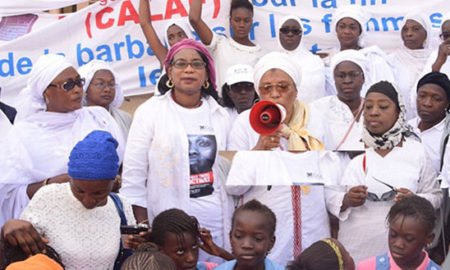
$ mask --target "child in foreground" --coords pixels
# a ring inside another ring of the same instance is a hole
[[[357,268],[359,270],[396,270],[405,269],[426,270],[430,269],[437,270],[441,267],[430,259],[424,247],[432,243],[434,236],[433,230],[436,220],[434,208],[428,200],[418,196],[411,196],[404,198],[393,205],[388,213],[387,220],[389,224],[389,234],[388,238],[389,252],[360,262]]]
[[[222,264],[215,268],[215,270],[241,270],[245,269],[260,270],[280,270],[285,268],[270,260],[266,257],[275,243],[275,238],[276,218],[274,213],[266,206],[255,200],[251,200],[235,210],[232,219],[232,226],[230,234],[230,240],[232,248],[232,252],[236,259]]]

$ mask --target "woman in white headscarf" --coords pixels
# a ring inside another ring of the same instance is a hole
[[[330,145],[331,140],[328,126],[324,118],[320,112],[309,108],[308,105],[296,99],[298,92],[297,88],[301,81],[301,74],[297,66],[287,54],[279,52],[272,52],[262,57],[255,66],[254,76],[255,88],[257,90],[261,100],[268,100],[283,106],[286,110],[286,116],[279,130],[269,135],[260,135],[252,129],[249,120],[250,110],[242,112],[237,118],[230,133],[230,137],[228,146],[228,150],[265,150],[276,149],[297,151],[300,150],[321,150],[334,148]]]
[[[406,108],[406,118],[411,119],[416,114],[410,101],[410,91],[412,91],[423,70],[425,64],[431,52],[429,48],[428,36],[431,29],[425,18],[420,13],[417,12],[413,13],[408,13],[404,18],[400,27],[401,31],[401,36],[402,42],[396,50],[389,55],[389,63],[393,66],[398,88],[402,93]]]
[[[141,28],[148,43],[149,43],[150,47],[160,63],[161,68],[163,67],[164,61],[167,54],[168,50],[160,40],[152,24],[151,18],[151,14],[149,0],[139,0],[139,20]],[[194,39],[189,24],[186,20],[182,19],[177,20],[171,20],[165,25],[164,32],[164,41],[166,46],[171,47],[178,42],[187,38]]]
[[[387,56],[376,44],[365,48],[365,40],[367,35],[366,28],[366,24],[369,19],[369,14],[367,13],[362,8],[352,5],[350,6],[343,6],[337,9],[333,15],[333,25],[332,31],[335,31],[339,44],[339,49],[335,49],[329,53],[329,58],[325,60],[325,65],[329,67],[329,65],[334,55],[339,51],[350,49],[359,50],[367,59],[369,64],[367,68],[367,72],[364,78],[369,79],[373,82],[384,80],[395,83],[395,78],[391,67],[387,60]],[[326,75],[326,90],[327,94],[336,94],[336,91],[332,71],[328,69]]]
[[[294,63],[296,63],[301,71],[303,78],[309,78],[306,80],[302,80],[298,88],[299,92],[297,97],[304,102],[309,103],[325,95],[325,67],[319,56],[313,54],[305,48],[302,44],[304,37],[304,31],[302,23],[298,17],[293,15],[289,15],[280,19],[278,26],[279,36],[277,40],[281,51],[287,53]]]
[[[360,96],[363,89],[367,89],[366,85],[370,84],[365,78],[367,64],[367,58],[359,51],[351,49],[342,51],[335,55],[332,62],[331,67],[337,91],[337,95],[327,96],[319,99],[309,104],[325,114],[329,123],[334,145],[337,145],[335,150],[360,151],[364,150],[364,146],[361,141],[362,125],[361,118],[365,99]]]
[[[124,142],[122,134],[115,121],[107,111],[99,107],[81,107],[83,80],[72,65],[63,56],[48,54],[40,57],[34,65],[26,87],[21,95],[22,101],[18,113],[21,117],[14,125],[1,147],[0,160],[0,226],[7,220],[19,217],[21,213],[37,190],[44,185],[55,183],[67,182],[69,178],[67,174],[67,165],[69,154],[75,144],[93,130],[99,129],[109,131],[119,142],[118,153],[122,160],[124,149]]]
[[[85,79],[85,83],[83,89],[84,93],[83,102],[83,106],[100,106],[108,110],[117,123],[121,130],[126,141],[131,124],[132,118],[130,114],[118,108],[123,104],[124,97],[119,78],[112,68],[110,64],[100,60],[94,60],[81,67],[78,71],[81,77]]]

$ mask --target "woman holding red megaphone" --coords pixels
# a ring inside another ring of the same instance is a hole
[[[298,92],[297,87],[301,80],[301,73],[298,68],[287,55],[277,52],[273,52],[266,55],[259,60],[255,66],[255,71],[254,75],[255,87],[261,99],[273,102],[285,108],[286,112],[284,121],[279,125],[278,129],[272,131],[270,126],[266,129],[252,128],[251,122],[255,122],[253,116],[258,114],[253,113],[249,110],[241,113],[236,120],[230,133],[230,137],[228,150],[264,150],[277,149],[293,151],[316,150],[323,150],[332,148],[328,144],[331,140],[328,139],[330,133],[328,127],[319,111],[312,110],[304,103],[297,99]],[[258,110],[258,106],[253,106]]]

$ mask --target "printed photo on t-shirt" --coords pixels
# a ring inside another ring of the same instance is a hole
[[[212,169],[215,159],[217,149],[217,145],[215,135],[194,134],[196,135],[188,135],[189,145],[190,176],[190,197],[195,198],[210,195],[214,190],[213,186],[214,178]]]

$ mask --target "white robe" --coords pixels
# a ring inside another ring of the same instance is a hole
[[[39,182],[51,177],[57,176],[68,172],[67,166],[69,155],[74,145],[81,140],[93,130],[107,130],[119,141],[118,153],[121,161],[123,160],[124,148],[124,142],[122,134],[113,118],[104,108],[95,106],[87,108],[82,108],[69,113],[39,112],[15,123],[0,154],[0,210],[0,226],[9,219],[18,218],[30,200],[26,192],[29,184]]]
[[[13,126],[6,115],[1,109],[0,112],[0,145],[6,139],[7,135]]]
[[[365,155],[360,155],[351,160],[344,173],[339,186],[334,187],[336,192],[334,198],[327,201],[329,211],[340,219],[338,239],[347,249],[357,263],[364,259],[384,253],[388,251],[388,230],[386,224],[386,216],[394,201],[374,201],[366,200],[362,206],[348,208],[345,212],[340,212],[344,194],[352,187],[360,185],[368,185],[368,192],[375,193],[379,198],[385,193],[391,189],[373,179],[374,178],[381,180],[397,188],[406,188],[418,195],[430,201],[434,208],[439,208],[442,199],[442,195],[434,170],[422,144],[414,140],[406,138],[401,147],[396,147],[383,158],[371,148],[366,149]],[[363,166],[363,156],[366,156],[365,170]]]
[[[316,110],[324,112],[325,117],[326,117],[330,127],[331,135],[333,139],[333,145],[338,146],[342,141],[354,120],[354,116],[349,107],[336,96],[328,96],[317,100],[310,104],[310,107],[314,107]],[[360,151],[364,150],[364,145],[361,140],[363,124],[362,122],[363,116],[361,115],[359,122],[355,122],[343,144],[340,146],[339,150],[344,151]]]
[[[336,154],[326,151],[309,151],[297,154],[283,151],[239,151],[234,157],[227,181],[227,191],[231,194],[241,196],[242,203],[255,199],[266,205],[275,213],[277,220],[275,236],[277,241],[268,256],[268,258],[284,266],[289,261],[294,259],[294,223],[299,220],[301,225],[301,236],[300,247],[302,251],[316,241],[330,236],[329,220],[325,202],[327,185],[335,184],[341,173],[340,160]],[[301,192],[300,199],[300,212],[294,211],[291,185],[300,185]]]

